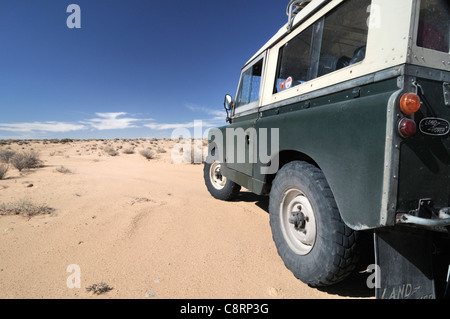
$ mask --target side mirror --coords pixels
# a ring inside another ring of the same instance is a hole
[[[225,96],[224,103],[224,107],[226,111],[227,115],[226,121],[230,123],[231,123],[231,118],[229,116],[229,111],[233,110],[232,109],[233,104],[233,100],[231,96],[232,95],[226,94]]]
[[[232,108],[232,103],[233,103],[231,95],[227,94],[225,95],[224,106],[225,110],[230,111]]]

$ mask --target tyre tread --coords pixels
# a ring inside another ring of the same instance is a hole
[[[312,180],[320,191],[322,197],[327,199],[329,210],[332,214],[330,218],[334,231],[330,239],[335,243],[336,248],[330,257],[333,263],[333,267],[325,274],[319,278],[312,278],[306,281],[309,285],[315,287],[332,285],[346,278],[354,269],[359,259],[358,248],[358,233],[346,226],[341,217],[331,189],[325,177],[320,169],[313,165],[305,162],[295,161],[287,164],[281,169],[275,178],[273,185],[276,188],[279,181],[299,171],[309,176],[310,180]],[[280,247],[279,252],[283,259],[289,253],[289,249],[286,244],[285,247]]]

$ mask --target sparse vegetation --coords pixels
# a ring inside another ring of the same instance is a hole
[[[69,169],[67,168],[62,165],[60,167],[56,168],[56,171],[64,174],[69,174],[74,173]]]
[[[9,169],[9,165],[7,164],[0,164],[0,180],[5,179],[3,178],[7,175],[6,174]]]
[[[110,146],[106,146],[103,150],[104,150],[104,152],[111,156],[115,156],[119,155],[119,152],[114,149],[114,148]]]
[[[0,150],[0,162],[7,163],[9,163],[11,158],[15,155],[15,152],[11,150]]]
[[[122,153],[127,154],[134,154],[135,152],[134,153],[134,148],[130,147],[131,148],[126,148],[122,150]]]
[[[36,168],[43,164],[42,163],[42,162],[39,158],[39,153],[35,151],[32,150],[14,154],[11,158],[10,162],[14,167],[20,171],[21,171],[26,168]]]
[[[99,282],[101,283],[96,283],[91,285],[86,288],[86,291],[91,292],[94,294],[99,295],[103,293],[105,293],[113,289],[112,287],[111,287],[107,284],[103,282]]]
[[[30,218],[30,217],[38,215],[44,215],[53,213],[56,209],[43,205],[38,205],[34,204],[27,199],[23,199],[13,203],[0,204],[0,215],[19,215]]]
[[[155,158],[156,153],[154,153],[156,152],[150,149],[151,148],[147,148],[142,150],[141,149],[140,154],[143,156],[147,159],[149,160]]]
[[[43,144],[47,144],[49,143],[56,144],[60,144],[58,143],[64,144],[69,143],[74,141],[73,139],[67,138],[59,139],[55,138],[53,139],[49,139],[51,140],[45,139],[43,140]]]

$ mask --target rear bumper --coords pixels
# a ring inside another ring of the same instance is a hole
[[[420,217],[405,213],[400,213],[396,215],[396,224],[411,224],[428,227],[441,227],[450,226],[450,207],[440,209],[438,216],[432,218],[428,218]]]

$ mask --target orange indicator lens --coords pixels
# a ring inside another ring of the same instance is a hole
[[[400,102],[400,108],[402,112],[406,115],[408,115],[412,114],[416,112],[420,109],[421,103],[420,97],[417,94],[413,93],[406,93],[401,97]]]

